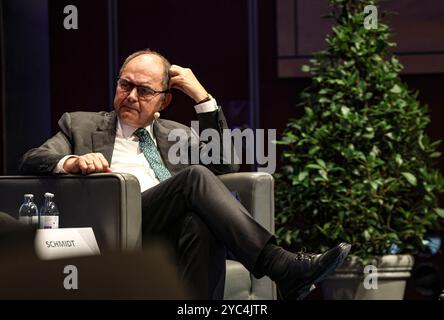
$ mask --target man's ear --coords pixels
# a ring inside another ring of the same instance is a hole
[[[169,91],[168,93],[166,93],[163,101],[161,105],[161,107],[159,111],[163,110],[164,109],[171,103],[172,99],[172,95]]]

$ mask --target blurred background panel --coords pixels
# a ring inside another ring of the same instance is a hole
[[[399,0],[397,1],[383,1],[377,6],[379,21],[388,25],[394,36],[392,40],[397,43],[396,47],[392,48],[392,52],[398,55],[405,68],[402,74],[444,73],[444,18],[444,2],[433,0],[416,1],[412,0]],[[277,33],[278,69],[280,77],[305,77],[309,75],[299,70],[302,64],[307,63],[313,52],[324,50],[327,46],[325,42],[325,35],[330,32],[332,25],[332,19],[325,19],[319,18],[332,11],[326,0],[276,0]]]
[[[48,1],[17,0],[13,1],[4,0],[0,2],[1,12],[1,51],[2,63],[1,67],[2,79],[2,109],[1,121],[2,143],[2,173],[16,172],[18,156],[25,150],[43,142],[50,135],[50,95],[49,90],[50,86],[49,73],[50,64],[48,26]]]

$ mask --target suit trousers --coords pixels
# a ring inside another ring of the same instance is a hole
[[[170,178],[147,190],[142,193],[142,232],[144,238],[159,235],[175,242],[175,247],[179,262],[179,268],[188,283],[195,283],[194,288],[198,298],[222,298],[225,273],[225,248],[250,271],[258,277],[264,276],[255,270],[255,265],[261,251],[274,236],[254,220],[246,209],[230,192],[220,180],[206,167],[199,165],[191,165]],[[222,297],[220,291],[222,287]]]

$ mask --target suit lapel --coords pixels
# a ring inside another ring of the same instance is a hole
[[[157,145],[159,150],[159,152],[165,165],[172,174],[182,169],[177,165],[172,164],[168,159],[168,153],[169,149],[174,142],[175,141],[168,141],[169,130],[161,124],[161,120],[157,120],[153,122],[153,129],[154,135],[157,141]]]
[[[173,171],[173,166],[168,160],[168,152],[170,144],[168,140],[168,131],[165,127],[160,124],[158,120],[157,120],[153,122],[153,129],[154,135],[157,141],[157,145],[160,154],[164,163],[171,173],[172,169]]]
[[[116,132],[116,116],[115,111],[105,114],[105,115],[102,121],[99,125],[96,132],[92,132],[92,148],[93,152],[102,153],[107,160],[111,166],[111,161],[114,147]]]

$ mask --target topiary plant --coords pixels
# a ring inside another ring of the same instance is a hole
[[[306,110],[300,119],[290,119],[278,143],[283,147],[283,166],[275,175],[276,182],[277,236],[280,243],[292,247],[303,247],[312,252],[323,251],[345,240],[353,245],[352,253],[362,261],[372,256],[392,253],[394,248],[399,248],[399,253],[417,253],[423,249],[423,240],[427,232],[442,230],[440,218],[444,217],[444,210],[438,208],[437,194],[444,190],[444,180],[440,172],[432,167],[433,161],[441,155],[436,151],[439,141],[432,143],[423,130],[430,121],[427,107],[418,102],[417,93],[410,91],[400,78],[401,65],[397,58],[388,51],[389,47],[394,46],[388,26],[379,22],[376,29],[365,29],[364,24],[364,6],[377,2],[366,0],[328,0],[335,9],[331,16],[337,21],[326,41],[329,48],[315,54],[309,65],[303,66],[302,70],[311,74],[312,84],[302,92],[300,106]]]

